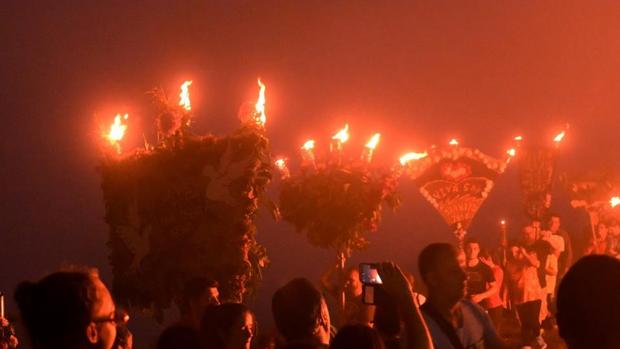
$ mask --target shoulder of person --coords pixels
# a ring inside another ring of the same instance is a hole
[[[484,308],[483,308],[479,305],[471,300],[467,298],[463,298],[460,302],[462,309],[468,309],[477,319],[481,320],[486,316],[486,312]]]

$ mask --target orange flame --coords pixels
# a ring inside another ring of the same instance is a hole
[[[262,82],[260,78],[256,80],[260,89],[259,94],[257,101],[255,105],[256,115],[256,121],[259,126],[264,126],[266,122],[265,106],[266,100],[265,94],[266,86]]]
[[[519,136],[514,137],[514,140],[518,142],[522,141],[523,139],[523,137],[519,135]]]
[[[554,141],[554,142],[559,143],[564,139],[566,133],[564,132],[566,131],[562,131],[562,132],[555,136]]]
[[[457,139],[453,139],[451,140],[450,140],[449,144],[453,146],[459,145],[459,143]]]
[[[315,145],[315,141],[313,140],[308,140],[303,144],[301,148],[307,151],[314,149]]]
[[[368,142],[365,146],[370,149],[374,150],[378,144],[381,136],[380,133],[375,133]]]
[[[508,149],[506,153],[511,157],[515,157],[516,155],[516,149],[514,148]]]
[[[620,205],[620,196],[615,196],[610,199],[610,204],[612,208],[615,208],[616,206]]]
[[[110,126],[110,130],[106,137],[110,142],[112,144],[116,144],[124,138],[125,132],[127,128],[127,125],[122,123],[122,119],[127,120],[128,118],[128,114],[124,114],[122,117],[121,114],[117,114],[112,125]]]
[[[333,139],[338,140],[341,144],[346,142],[349,138],[349,132],[348,134],[349,126],[348,124],[345,124],[345,127],[336,133],[332,138]]]
[[[424,158],[428,156],[427,152],[420,153],[414,152],[410,152],[405,154],[400,158],[400,162],[402,166],[404,166],[411,161],[416,161]]]
[[[280,158],[276,160],[275,161],[274,163],[277,168],[282,171],[286,169],[286,160],[284,158]]]
[[[180,88],[181,89],[179,105],[184,109],[187,111],[191,111],[191,105],[189,93],[189,87],[192,83],[193,82],[188,80],[183,83]]]

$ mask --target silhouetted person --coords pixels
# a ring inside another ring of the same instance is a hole
[[[201,328],[204,343],[208,349],[250,349],[253,337],[256,333],[256,323],[254,314],[247,306],[237,303],[224,303],[224,304],[208,307],[204,315]]]
[[[220,304],[219,299],[218,283],[214,280],[204,277],[200,277],[189,280],[184,286],[181,297],[177,302],[181,317],[179,323],[180,324],[191,327],[198,331],[200,328],[202,317],[207,307],[211,305],[216,305]]]
[[[587,348],[608,349],[616,349],[620,347],[620,261],[609,256],[597,255],[582,257],[567,273],[560,284],[557,297],[557,320],[561,337],[565,340],[570,349],[583,349]]]
[[[156,349],[175,349],[179,348],[190,349],[201,349],[201,342],[200,337],[197,331],[190,327],[182,325],[174,325],[167,328],[159,337],[156,345]]]
[[[34,349],[112,349],[117,331],[117,323],[121,321],[116,316],[115,305],[108,290],[95,271],[69,271],[53,273],[37,282],[22,282],[15,291],[15,297],[23,323],[27,330]]]
[[[330,338],[330,315],[325,301],[322,295],[319,291],[309,280],[302,278],[298,278],[292,280],[275,292],[272,298],[272,312],[276,326],[280,335],[284,340],[287,347],[292,345],[305,346],[321,346],[328,347]]]
[[[330,349],[385,349],[382,339],[376,330],[368,326],[360,324],[346,325],[340,329],[332,342]]]
[[[418,264],[421,275],[428,288],[428,300],[421,308],[431,333],[435,348],[448,349],[456,349],[476,347],[493,348],[502,348],[504,344],[497,334],[489,317],[482,308],[470,300],[465,298],[466,276],[457,259],[457,251],[452,245],[444,243],[434,243],[424,248],[420,254]]]

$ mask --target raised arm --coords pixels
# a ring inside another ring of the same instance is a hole
[[[433,344],[431,336],[422,314],[415,300],[411,286],[398,266],[390,262],[386,262],[379,265],[379,273],[382,280],[384,289],[388,294],[397,304],[401,312],[401,316],[404,323],[404,328],[407,338],[407,349],[433,349]]]

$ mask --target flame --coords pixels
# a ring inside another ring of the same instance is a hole
[[[276,160],[275,161],[274,163],[277,168],[282,171],[286,169],[286,159],[284,158],[280,158]]]
[[[313,140],[308,140],[303,144],[301,148],[307,151],[314,149],[315,145],[315,141]]]
[[[403,166],[405,165],[411,161],[416,161],[424,158],[428,156],[428,152],[418,153],[414,152],[410,152],[405,154],[400,158],[400,162]]]
[[[128,114],[124,114],[122,117],[121,114],[117,114],[112,125],[110,126],[110,130],[106,137],[111,142],[109,143],[115,144],[122,140],[125,134],[126,128],[127,130],[127,125],[122,123],[122,119],[128,120]]]
[[[336,133],[336,134],[331,138],[339,141],[339,143],[345,143],[349,138],[349,132],[348,134],[349,125],[345,123],[345,127]]]
[[[555,136],[554,141],[554,142],[559,143],[562,141],[565,136],[565,131],[562,131],[562,132]]]
[[[610,204],[612,208],[616,207],[616,206],[620,205],[620,196],[615,196],[610,199]]]
[[[514,140],[518,142],[522,141],[523,139],[523,137],[519,135],[519,136],[514,137]]]
[[[455,146],[460,144],[459,143],[457,139],[452,139],[451,141],[450,139],[449,145]]]
[[[256,115],[257,113],[256,119],[257,125],[264,126],[266,122],[265,106],[266,100],[265,94],[266,86],[262,82],[260,78],[256,80],[260,89],[259,94],[257,101],[255,105]]]
[[[378,144],[381,136],[380,133],[375,133],[368,142],[365,146],[370,149],[374,150]]]
[[[183,83],[180,88],[181,89],[179,105],[184,109],[187,111],[191,111],[191,105],[189,93],[189,87],[192,83],[192,81],[188,80]]]
[[[506,225],[506,220],[503,220],[503,218],[500,222],[500,224],[503,225],[501,226]]]
[[[514,148],[508,149],[506,153],[511,157],[515,157],[516,155],[516,149]]]

